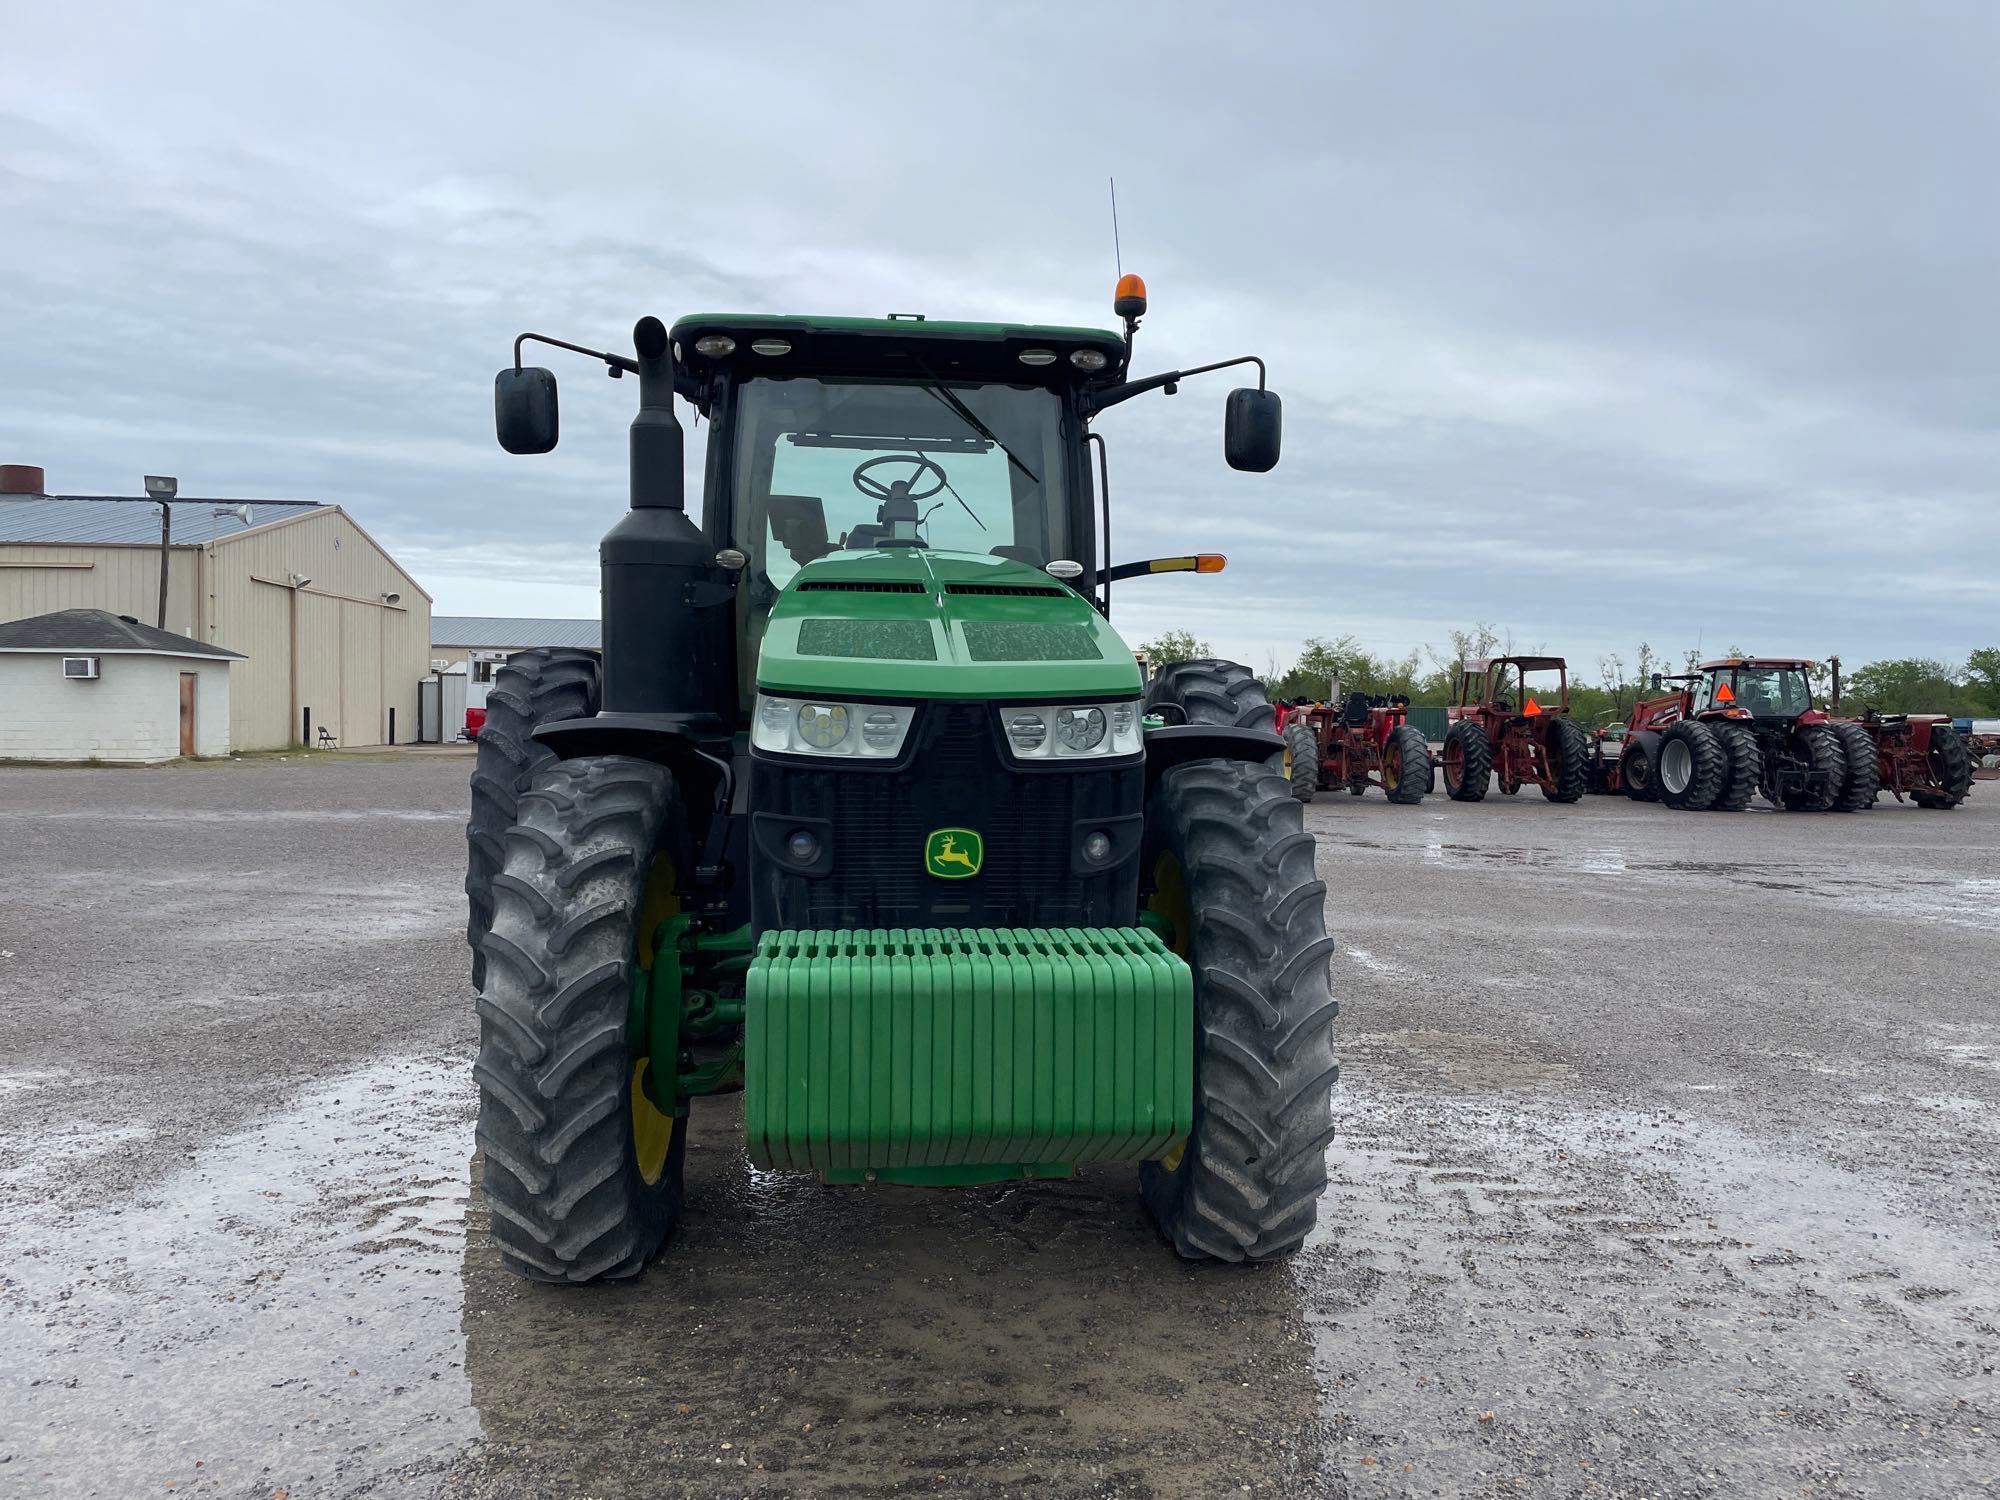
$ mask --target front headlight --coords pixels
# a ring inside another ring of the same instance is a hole
[[[830,700],[773,697],[759,694],[751,737],[756,748],[782,753],[851,758],[890,759],[899,754],[914,717],[914,706],[859,704]]]
[[[999,712],[1010,752],[1016,760],[1107,758],[1136,754],[1143,746],[1138,702],[1102,704],[1004,706]]]

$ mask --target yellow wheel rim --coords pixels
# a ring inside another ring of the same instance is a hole
[[[635,1160],[643,1180],[649,1185],[657,1184],[663,1174],[675,1127],[675,1118],[660,1111],[644,1092],[645,1076],[651,1059],[641,1058],[635,1061],[630,1083],[632,1131]]]
[[[1182,866],[1174,854],[1163,850],[1156,858],[1152,873],[1152,891],[1146,901],[1145,909],[1167,919],[1173,930],[1169,945],[1176,954],[1187,960],[1190,953],[1191,921]]]
[[[649,1185],[657,1184],[662,1176],[673,1139],[676,1121],[672,1115],[661,1111],[646,1094],[644,1086],[651,1061],[646,1038],[635,1040],[629,1091],[634,1159],[643,1180]],[[664,856],[654,861],[643,896],[637,938],[637,962],[644,971],[653,968],[655,934],[660,924],[680,911],[676,872],[671,860]]]

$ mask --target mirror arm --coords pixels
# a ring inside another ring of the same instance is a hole
[[[609,352],[593,350],[576,344],[531,332],[518,335],[514,343],[514,366],[517,370],[523,367],[521,353],[523,343],[530,340],[578,353],[606,363],[611,378],[618,378],[627,373],[638,373],[640,368],[638,362],[628,357]]]
[[[1234,358],[1187,369],[1168,372],[1120,384],[1099,392],[1083,392],[1081,402],[1086,417],[1141,394],[1164,387],[1170,395],[1179,382],[1188,377],[1246,364],[1254,364],[1258,370],[1260,392],[1266,388],[1266,367],[1261,357],[1252,355]]]

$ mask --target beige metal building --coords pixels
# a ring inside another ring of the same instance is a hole
[[[355,520],[336,505],[178,498],[172,504],[165,629],[245,655],[232,671],[229,742],[237,751],[330,741],[351,747],[417,739],[419,680],[431,671],[430,596]],[[39,470],[11,467],[0,490],[0,622],[75,608],[103,608],[150,625],[157,619],[161,551],[159,506],[144,498],[46,496]]]

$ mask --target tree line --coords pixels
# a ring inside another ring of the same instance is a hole
[[[1511,634],[1484,622],[1466,630],[1451,630],[1445,648],[1426,646],[1400,656],[1371,654],[1351,636],[1309,638],[1289,666],[1269,657],[1259,675],[1272,699],[1323,698],[1336,675],[1343,691],[1406,695],[1416,705],[1445,705],[1452,700],[1464,662],[1516,651]],[[1842,706],[1844,711],[1922,712],[1969,716],[2000,716],[2000,646],[1973,650],[1962,663],[1922,658],[1887,659],[1843,667]],[[1617,652],[1599,657],[1588,673],[1583,663],[1569,663],[1571,713],[1584,722],[1623,720],[1636,700],[1654,695],[1652,673],[1693,671],[1706,654],[1688,649],[1677,658],[1641,642],[1629,659]],[[1186,631],[1169,631],[1139,647],[1152,667],[1213,656],[1210,645]],[[1814,692],[1824,704],[1832,689],[1832,666],[1824,660],[1813,663]],[[1717,655],[1738,656],[1745,654],[1733,647]]]

